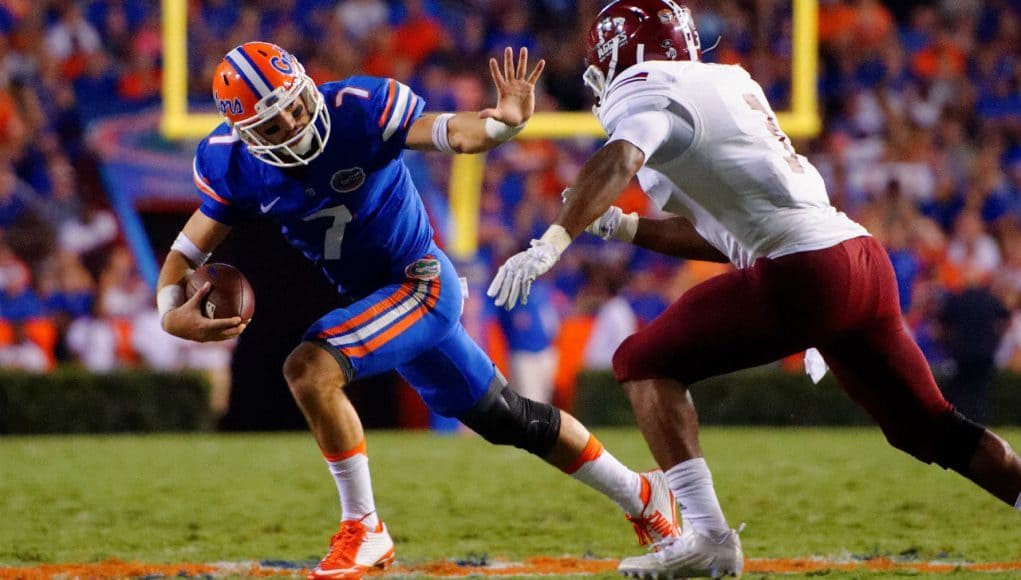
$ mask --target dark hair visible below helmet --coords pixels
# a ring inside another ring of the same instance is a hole
[[[588,66],[584,76],[585,83],[592,88],[599,99],[616,75],[630,66],[649,60],[700,60],[701,51],[700,40],[689,9],[673,0],[619,0],[608,5],[600,12],[588,33],[586,60]]]

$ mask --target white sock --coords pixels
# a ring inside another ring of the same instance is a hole
[[[367,455],[364,451],[364,442],[351,453],[346,453],[336,460],[326,459],[330,471],[334,478],[339,493],[342,510],[342,520],[359,520],[370,530],[375,531],[379,521],[375,507]]]
[[[704,459],[700,457],[679,463],[665,472],[671,490],[680,506],[682,519],[697,532],[715,541],[721,541],[726,538],[729,532],[729,527],[724,516],[713,486],[712,476]]]
[[[1019,511],[1021,511],[1021,495],[1020,493],[1014,505],[1015,509]]]
[[[574,466],[565,470],[572,477],[605,495],[614,501],[627,513],[634,516],[640,515],[643,508],[641,497],[641,482],[640,475],[626,467],[604,448],[594,436],[590,435],[588,443]]]

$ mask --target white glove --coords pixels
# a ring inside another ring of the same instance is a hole
[[[495,299],[496,306],[502,306],[509,310],[513,309],[520,298],[522,304],[527,303],[527,298],[530,292],[532,282],[540,275],[544,274],[552,268],[560,257],[561,252],[552,243],[539,239],[532,239],[530,248],[511,257],[501,266],[487,291],[488,296]]]
[[[638,223],[638,215],[634,212],[626,214],[617,206],[611,205],[604,214],[588,225],[584,231],[606,240],[616,239],[621,241],[632,242],[634,238]],[[566,203],[572,189],[568,187],[562,191],[562,200]]]
[[[603,215],[598,218],[586,227],[585,231],[600,237],[604,240],[616,239],[616,236],[624,215],[623,211],[615,205],[611,205]]]

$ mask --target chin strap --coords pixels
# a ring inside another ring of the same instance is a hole
[[[600,69],[594,65],[590,65],[583,74],[583,83],[592,90],[596,99],[595,109],[599,107],[606,87],[605,77]]]

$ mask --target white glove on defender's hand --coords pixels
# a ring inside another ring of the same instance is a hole
[[[591,223],[584,231],[595,235],[605,240],[617,239],[617,232],[622,220],[624,213],[621,208],[611,205],[604,214]]]
[[[495,299],[496,306],[502,306],[509,310],[513,309],[519,298],[522,304],[526,303],[533,281],[540,275],[544,274],[552,268],[560,257],[560,251],[552,244],[542,240],[532,239],[530,248],[511,257],[501,266],[494,279],[487,291],[488,296]]]

